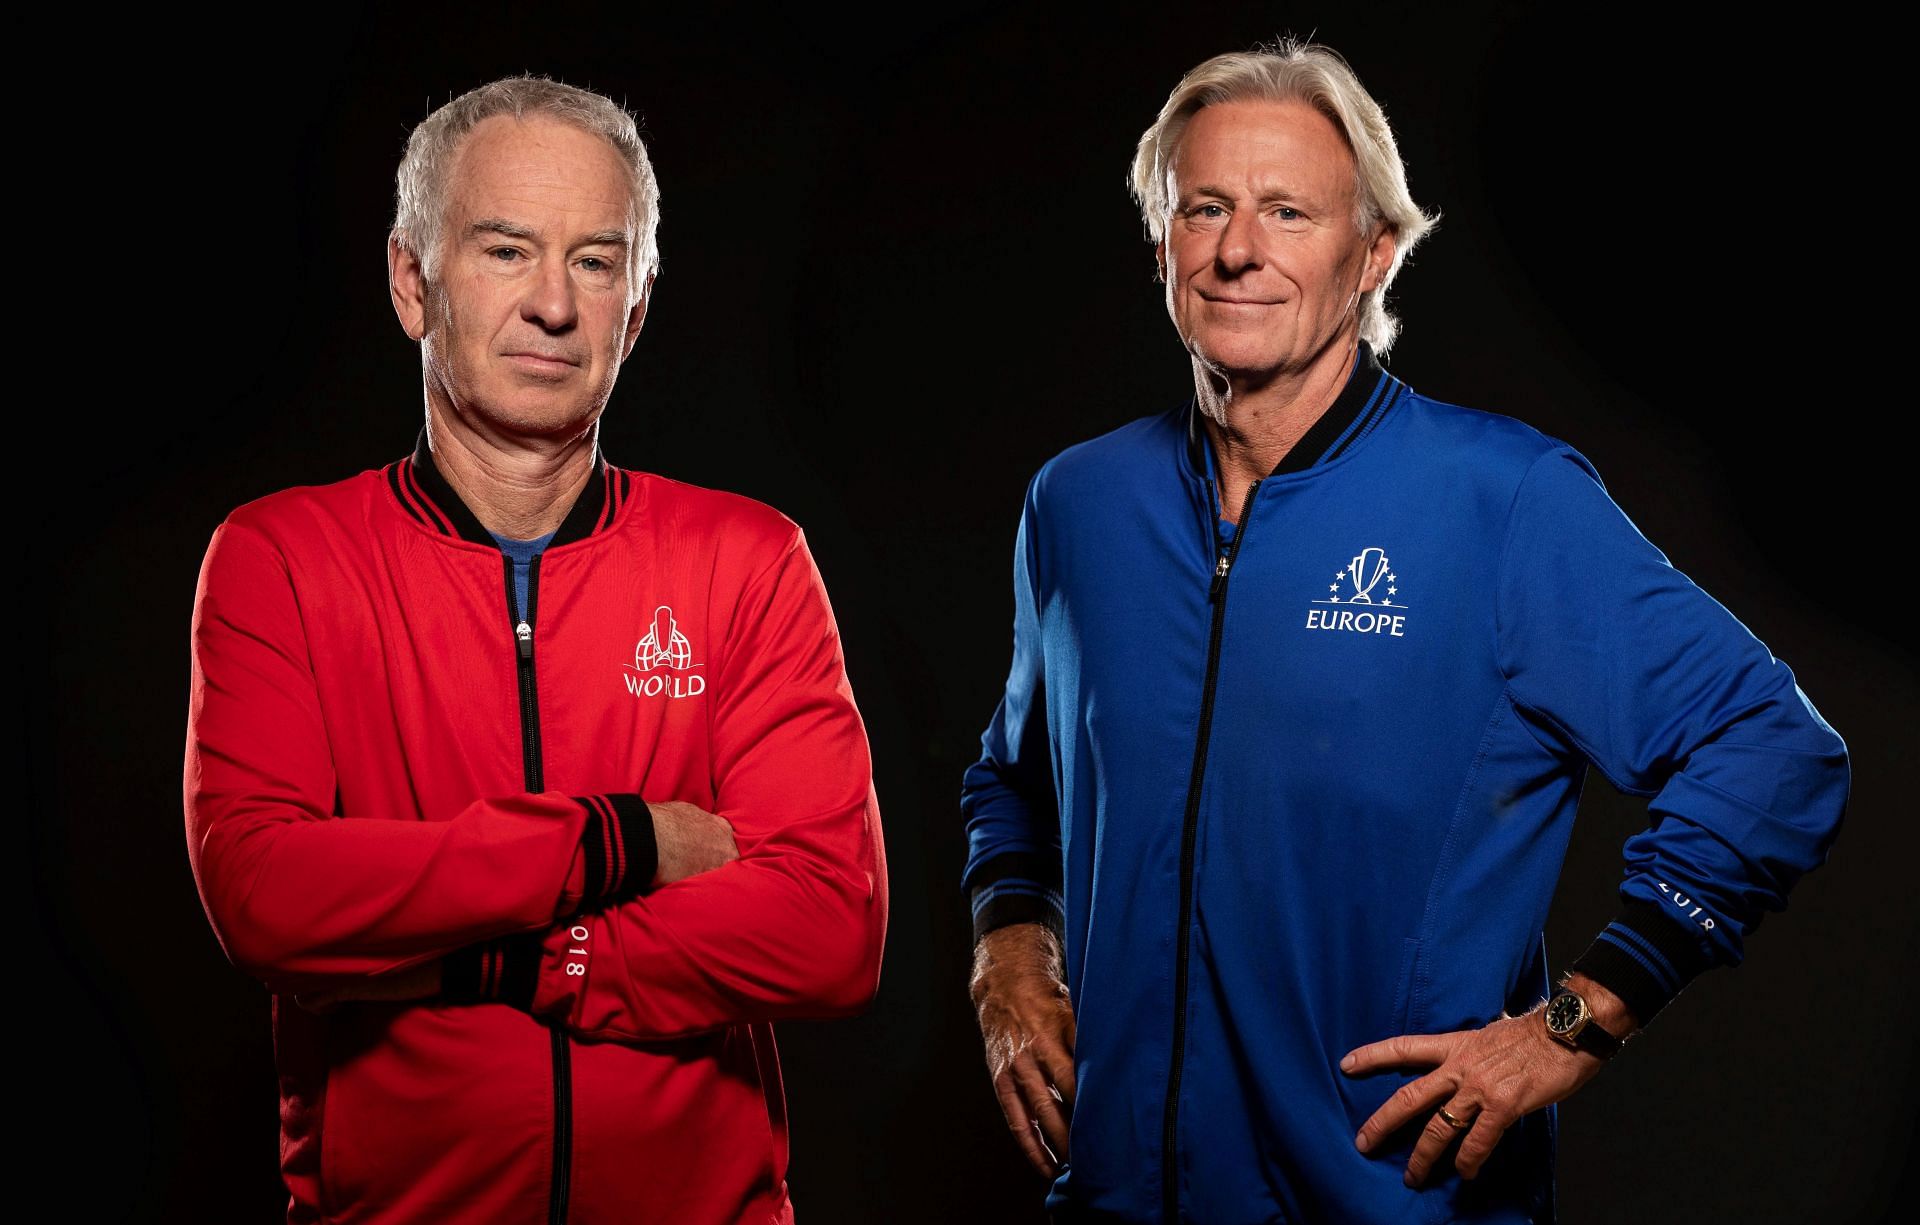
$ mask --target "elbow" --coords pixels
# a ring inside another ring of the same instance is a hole
[[[298,987],[299,971],[294,967],[299,952],[289,939],[274,931],[261,917],[249,913],[243,905],[217,917],[213,906],[208,906],[208,913],[216,937],[229,962],[237,969],[276,993],[290,993]]]
[[[858,1016],[870,1007],[878,992],[885,939],[887,908],[886,892],[882,883],[867,897],[857,900],[837,923],[830,939],[822,941],[813,1003],[818,1016],[826,1020]]]
[[[314,953],[314,923],[284,908],[261,901],[264,892],[249,878],[224,870],[227,866],[219,856],[203,856],[195,865],[203,909],[217,941],[229,964],[275,993],[286,994],[304,988],[313,977],[309,965]]]

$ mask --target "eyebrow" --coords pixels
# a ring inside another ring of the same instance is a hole
[[[1309,198],[1293,187],[1283,186],[1262,192],[1257,198],[1262,201],[1291,200],[1307,202]],[[1230,200],[1235,198],[1234,193],[1218,186],[1202,184],[1183,194],[1179,199],[1183,201],[1194,198],[1209,196]]]
[[[468,229],[469,234],[494,233],[514,238],[531,239],[538,237],[532,228],[500,218],[483,218],[472,223]]]
[[[469,234],[494,234],[530,241],[537,240],[539,236],[535,230],[528,226],[501,218],[483,218],[472,223],[468,228]],[[627,233],[619,229],[607,229],[590,234],[579,245],[583,246],[604,245],[627,249],[630,245]]]

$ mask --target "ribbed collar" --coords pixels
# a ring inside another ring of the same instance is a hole
[[[1403,385],[1381,366],[1367,341],[1357,340],[1357,354],[1347,382],[1332,404],[1287,453],[1269,476],[1276,476],[1308,469],[1334,460],[1376,424]],[[1207,479],[1213,475],[1213,459],[1196,401],[1189,401],[1185,411],[1187,456],[1195,474]]]
[[[412,457],[389,466],[387,473],[391,488],[407,513],[430,530],[498,550],[497,542],[443,477],[431,455],[426,428],[421,428]],[[595,534],[608,528],[630,489],[626,474],[608,464],[596,444],[593,460],[594,471],[549,543],[553,548]]]

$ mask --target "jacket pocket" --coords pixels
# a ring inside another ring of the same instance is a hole
[[[1413,997],[1416,970],[1422,941],[1416,937],[1404,939],[1396,981],[1396,991],[1390,1013],[1390,1035],[1409,1033],[1416,1016]]]

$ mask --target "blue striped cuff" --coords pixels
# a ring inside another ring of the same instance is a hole
[[[969,874],[975,942],[991,931],[1017,922],[1037,922],[1047,926],[1064,945],[1064,900],[1061,891],[1060,853],[1056,850],[1049,854],[1023,851],[1006,852],[990,858]]]
[[[1059,890],[1032,882],[1008,878],[989,885],[976,887],[973,892],[972,907],[975,943],[991,931],[1014,923],[1035,922],[1043,924],[1064,944],[1064,902]]]
[[[1641,899],[1627,898],[1619,915],[1603,930],[1570,969],[1596,981],[1621,998],[1643,1027],[1711,963],[1703,941],[1687,925],[1675,922],[1660,905]]]

